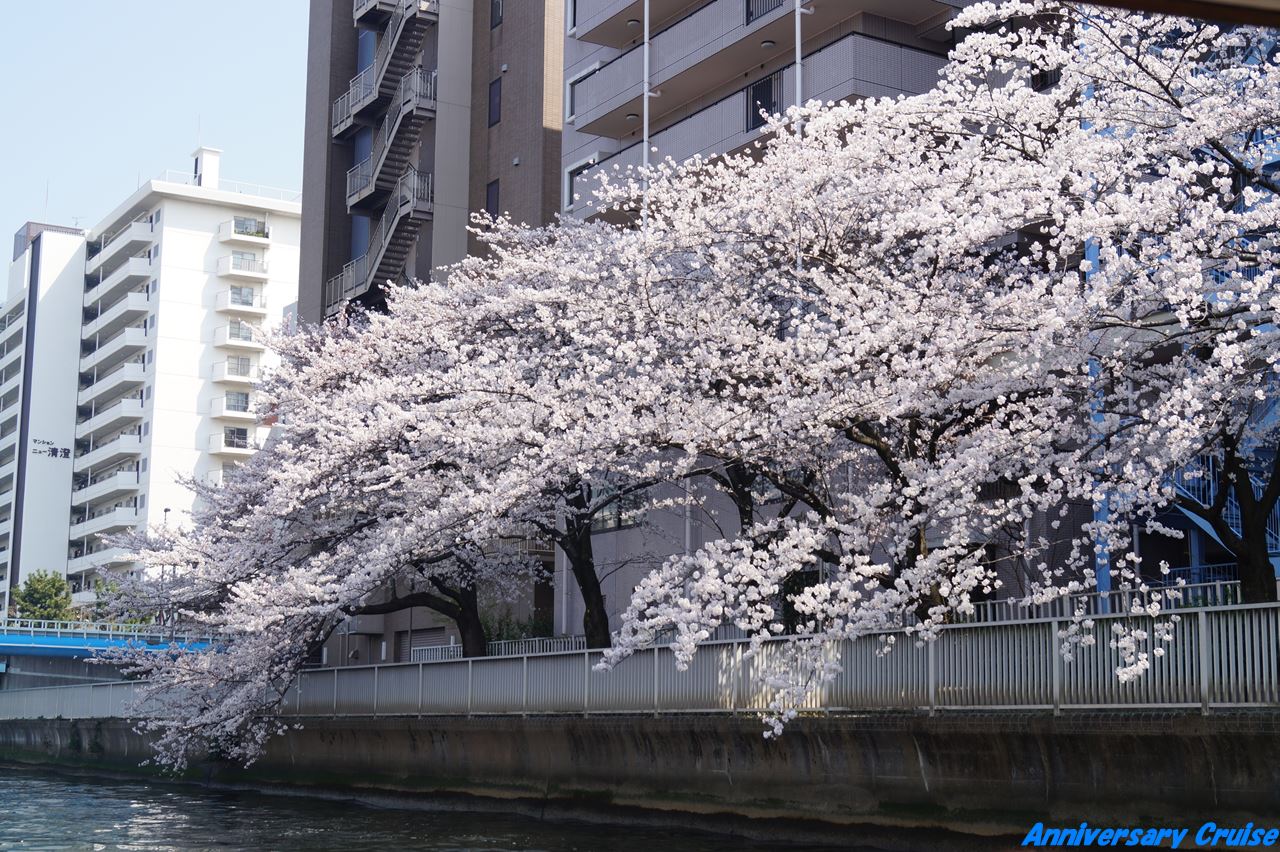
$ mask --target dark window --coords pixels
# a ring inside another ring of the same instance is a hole
[[[748,87],[748,101],[747,130],[751,130],[761,127],[765,122],[764,114],[772,115],[780,111],[782,82],[782,75],[780,71],[775,73],[754,83]]]
[[[500,215],[499,188],[499,180],[493,180],[486,185],[486,192],[485,209],[489,216],[496,218]]]
[[[501,116],[501,99],[502,79],[499,78],[492,81],[489,88],[488,117],[488,125],[491,127],[499,123]]]
[[[248,432],[247,428],[241,427],[224,427],[224,446],[231,448],[247,449],[249,447],[248,438]]]
[[[777,9],[783,4],[783,0],[746,0],[746,24],[750,24],[757,19]]]
[[[1036,71],[1032,76],[1030,82],[1032,89],[1036,91],[1044,91],[1057,85],[1061,79],[1061,70],[1059,69]]]
[[[504,0],[490,0],[491,14],[491,29],[495,28],[501,24],[503,20],[503,10]]]

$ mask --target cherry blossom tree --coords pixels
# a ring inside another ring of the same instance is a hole
[[[141,545],[148,563],[186,566],[169,583],[130,592],[129,605],[174,610],[226,637],[219,651],[136,661],[151,681],[165,756],[173,760],[202,740],[249,760],[274,729],[268,712],[316,642],[348,614],[426,602],[469,619],[476,588],[510,588],[536,571],[493,545],[535,531],[556,542],[584,594],[588,640],[615,664],[637,649],[671,639],[682,663],[721,625],[735,625],[758,643],[789,634],[787,664],[773,673],[777,727],[833,670],[829,642],[903,627],[910,641],[928,641],[1020,570],[1036,602],[1094,587],[1101,569],[1142,590],[1142,558],[1132,546],[1134,524],[1166,533],[1160,513],[1178,504],[1214,525],[1239,559],[1246,595],[1265,599],[1268,501],[1274,505],[1274,418],[1264,400],[1276,369],[1273,128],[1280,124],[1280,77],[1268,33],[1070,4],[1017,2],[969,7],[956,23],[968,33],[933,91],[921,96],[810,106],[770,120],[759,143],[743,154],[606,176],[593,203],[622,214],[534,229],[499,220],[479,233],[489,250],[452,268],[447,281],[388,288],[387,310],[277,341],[285,361],[265,393],[283,423],[275,440],[221,487],[203,487],[194,527]],[[591,519],[627,496],[649,500],[684,483],[703,483],[732,502],[738,526],[694,552],[671,556],[641,582],[612,641],[591,542]],[[1116,638],[1124,678],[1140,675],[1172,634],[1172,617]],[[1217,459],[1214,499],[1190,506],[1185,471],[1205,457]],[[1089,642],[1084,611],[1062,638],[1065,649]],[[1096,510],[1087,523],[1065,517],[1071,500]]]

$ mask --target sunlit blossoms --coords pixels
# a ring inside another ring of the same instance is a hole
[[[825,648],[838,639],[905,627],[905,641],[928,641],[1016,573],[1036,601],[1094,587],[1099,567],[1137,588],[1154,570],[1132,546],[1135,527],[1160,531],[1160,513],[1177,504],[1220,531],[1252,600],[1275,597],[1265,522],[1280,493],[1270,403],[1277,360],[1275,127],[1280,125],[1280,75],[1268,33],[1075,5],[1029,2],[969,7],[955,24],[968,31],[934,91],[917,97],[811,106],[771,121],[758,145],[739,155],[610,176],[594,201],[612,215],[535,230],[500,221],[480,232],[490,251],[451,270],[446,281],[388,290],[389,311],[279,342],[286,363],[267,388],[279,437],[222,487],[206,489],[194,529],[144,545],[149,563],[187,566],[163,587],[134,591],[128,604],[173,609],[228,636],[224,651],[146,661],[169,759],[208,739],[250,759],[273,728],[264,718],[310,649],[346,614],[414,603],[454,612],[464,636],[477,589],[508,590],[538,571],[499,546],[527,534],[549,538],[564,555],[588,605],[583,630],[612,662],[661,640],[687,661],[718,627],[732,625],[759,641],[792,636],[786,667],[772,673],[775,731],[834,669]],[[637,588],[621,625],[608,625],[595,576],[590,518],[622,497],[654,502],[691,483],[732,508],[737,521],[706,545],[665,559]],[[1171,634],[1170,620],[1115,635],[1124,679],[1142,674]],[[1217,476],[1213,499],[1196,505],[1173,485],[1178,477]],[[1223,519],[1229,491],[1242,511],[1237,529]],[[1079,622],[1063,633],[1064,650],[1084,644]]]

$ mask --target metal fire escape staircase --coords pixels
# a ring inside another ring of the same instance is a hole
[[[438,21],[439,0],[395,0],[371,65],[351,79],[348,91],[336,99],[332,107],[331,126],[333,136],[342,137],[360,124],[365,116],[378,113],[377,109],[393,97],[403,77],[417,65],[428,27]],[[353,10],[357,20],[361,20],[361,10],[372,11],[387,7],[387,2],[362,3],[356,0]]]
[[[382,216],[370,234],[369,249],[366,254],[346,264],[341,272],[326,282],[324,298],[327,314],[336,313],[345,302],[369,292],[377,283],[396,278],[403,272],[407,258],[416,241],[422,225],[431,219],[433,208],[433,193],[432,176],[409,166],[395,183]]]
[[[436,74],[417,67],[402,78],[382,124],[374,134],[370,156],[347,172],[346,197],[348,208],[354,212],[357,207],[377,207],[395,186],[406,168],[426,122],[435,118],[436,106]]]

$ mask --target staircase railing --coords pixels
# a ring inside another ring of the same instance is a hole
[[[332,111],[332,132],[336,133],[345,128],[355,112],[380,91],[391,60],[399,47],[406,23],[416,14],[438,14],[438,0],[401,0],[389,18],[384,35],[378,47],[372,64],[351,79],[348,91],[335,100]]]
[[[416,68],[402,78],[389,110],[373,140],[373,145],[369,157],[352,167],[347,174],[347,196],[349,205],[352,197],[365,190],[382,170],[384,158],[405,117],[421,104],[434,104],[436,88],[436,72]]]
[[[1206,507],[1211,506],[1218,496],[1219,461],[1213,455],[1202,455],[1194,462],[1179,470],[1173,477],[1175,487],[1183,495]],[[1280,551],[1280,502],[1271,507],[1266,524],[1266,539],[1269,553]],[[1227,496],[1223,510],[1223,519],[1238,535],[1242,530],[1241,510],[1235,494],[1232,490]],[[1250,478],[1256,496],[1261,496],[1264,488],[1251,474]]]
[[[347,263],[341,272],[327,281],[325,288],[325,303],[327,312],[344,301],[366,292],[402,216],[407,215],[419,204],[433,202],[433,175],[420,173],[416,168],[409,167],[398,180],[382,216],[370,234],[369,247],[365,254]]]

